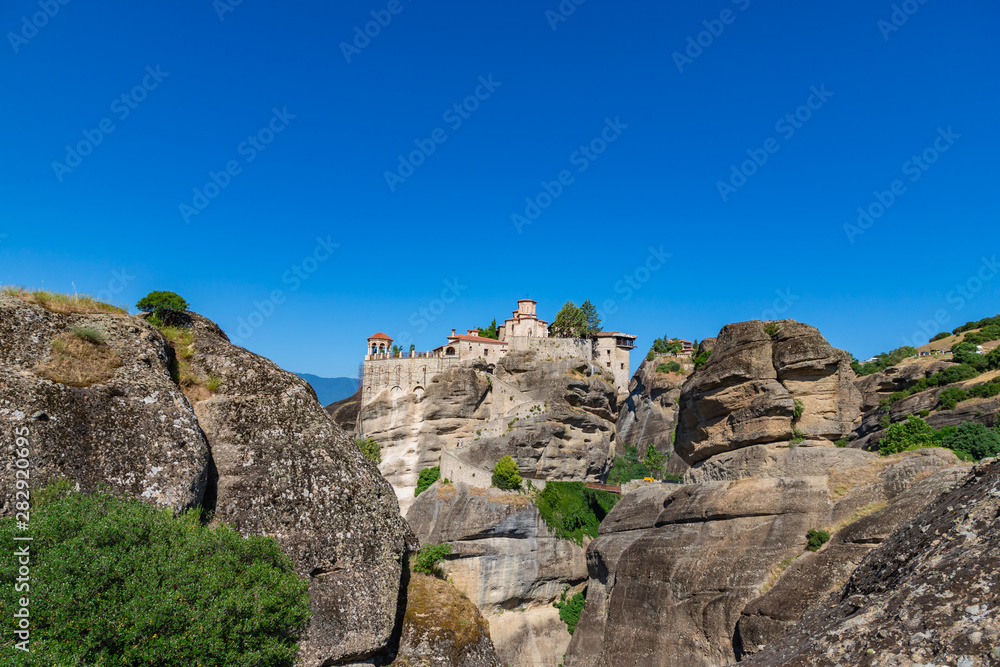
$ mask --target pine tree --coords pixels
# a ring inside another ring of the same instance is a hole
[[[558,312],[551,326],[551,336],[556,337],[575,337],[584,335],[586,328],[586,320],[583,311],[572,301],[568,301]]]
[[[597,309],[589,299],[584,302],[580,308],[585,324],[584,335],[592,335],[601,331],[601,321]]]

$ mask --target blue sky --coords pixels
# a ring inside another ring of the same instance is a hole
[[[730,321],[788,316],[817,326],[833,344],[863,357],[1000,310],[993,258],[997,246],[1000,48],[995,36],[1000,10],[995,2],[848,2],[812,4],[747,0],[695,3],[526,2],[468,3],[415,0],[275,3],[258,0],[141,3],[112,9],[74,0],[15,0],[3,6],[0,69],[7,99],[0,109],[4,206],[0,223],[0,282],[93,293],[130,306],[152,289],[175,290],[247,347],[292,370],[326,376],[355,375],[367,335],[379,330],[429,350],[448,332],[504,319],[521,296],[532,296],[549,320],[564,301],[591,299],[601,307],[607,327],[636,333],[644,350],[657,335],[706,338]]]

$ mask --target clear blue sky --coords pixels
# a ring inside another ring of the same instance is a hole
[[[47,1],[15,0],[4,5],[0,51],[3,209],[0,225],[0,282],[109,295],[129,306],[152,289],[174,290],[249,348],[292,370],[326,376],[355,375],[367,335],[380,330],[429,350],[448,332],[503,319],[525,294],[538,300],[541,315],[550,319],[563,301],[591,299],[606,309],[605,326],[635,333],[643,350],[659,335],[706,338],[730,321],[789,316],[819,327],[832,343],[861,357],[899,346],[926,325],[934,331],[1000,312],[1000,277],[977,282],[983,256],[993,258],[998,238],[1000,7],[993,1],[902,3],[915,13],[893,17],[892,2],[794,2],[622,3],[586,0],[567,17],[557,15],[559,2],[463,3],[422,0],[319,2],[157,2],[108,7],[72,0],[40,16]],[[896,199],[863,229],[844,228],[877,199]],[[412,173],[398,162],[419,148],[425,146]],[[747,163],[745,182],[730,169],[755,156],[762,166]],[[365,24],[377,36],[348,47]],[[557,197],[537,200],[544,180]],[[512,214],[535,217],[529,224],[512,222]],[[279,289],[281,304],[265,303]]]

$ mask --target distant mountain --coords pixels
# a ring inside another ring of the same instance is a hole
[[[304,373],[295,373],[301,378],[307,381],[313,388],[316,393],[320,403],[325,406],[351,396],[357,391],[357,379],[348,377],[326,378]]]

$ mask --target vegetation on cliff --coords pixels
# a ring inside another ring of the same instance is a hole
[[[153,291],[146,295],[136,304],[136,308],[143,312],[149,313],[149,321],[155,325],[177,325],[183,323],[183,314],[188,308],[188,302],[175,293],[167,291]]]
[[[418,496],[424,491],[434,484],[440,477],[440,467],[435,465],[434,467],[426,468],[420,471],[416,487],[414,490],[414,496]]]
[[[517,464],[511,456],[505,454],[497,463],[494,468],[492,476],[492,485],[500,489],[513,490],[520,490],[522,481]]]
[[[562,592],[559,600],[552,603],[559,611],[560,618],[566,625],[570,636],[574,633],[584,607],[586,598],[584,590],[567,599],[567,595],[569,588],[568,585]]]
[[[601,321],[596,308],[588,299],[581,306],[577,306],[573,301],[568,301],[557,313],[550,328],[550,336],[557,337],[588,337],[601,331]]]
[[[858,376],[863,376],[882,371],[889,367],[897,364],[904,359],[915,356],[919,353],[916,348],[911,346],[904,346],[895,349],[887,353],[881,353],[875,356],[872,361],[861,362],[852,358],[851,367]]]
[[[355,440],[355,444],[358,446],[362,453],[368,460],[377,465],[381,462],[381,450],[379,444],[372,438],[359,439],[361,438]]]
[[[626,446],[624,454],[615,457],[605,483],[612,485],[619,485],[637,479],[649,477],[659,478],[663,476],[668,456],[661,454],[650,444],[641,459],[637,446]]]
[[[879,442],[879,451],[883,456],[928,447],[942,447],[950,449],[963,460],[978,460],[1000,454],[1000,434],[977,422],[964,422],[957,426],[948,426],[937,431],[918,416],[910,415],[907,420],[891,424],[886,430],[886,434]]]
[[[70,492],[68,481],[53,485],[35,495],[31,516],[31,588],[17,592],[11,584],[0,591],[0,612],[10,619],[18,597],[31,597],[31,654],[5,648],[12,665],[153,664],[166,666],[229,665],[291,666],[295,660],[298,641],[311,614],[307,582],[294,573],[292,563],[273,538],[254,536],[245,539],[228,526],[206,527],[199,510],[180,513],[101,492],[90,495]],[[18,574],[18,559],[12,547],[0,555],[0,578],[12,583]],[[7,545],[19,532],[13,516],[0,520],[0,535]]]
[[[598,534],[598,528],[601,522],[618,501],[618,496],[609,492],[585,488],[584,482],[570,482],[548,481],[544,489],[535,494],[533,499],[541,517],[551,531],[559,537],[570,540],[581,546],[585,535],[595,539]]]

